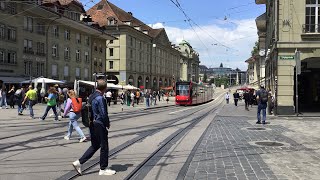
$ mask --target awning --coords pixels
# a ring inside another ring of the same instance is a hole
[[[0,76],[0,80],[1,80],[5,83],[14,83],[19,84],[23,81],[25,81],[29,78],[17,77],[4,77]]]

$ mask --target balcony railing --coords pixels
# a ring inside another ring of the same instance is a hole
[[[320,35],[320,24],[303,24],[302,27],[303,33],[319,33]]]

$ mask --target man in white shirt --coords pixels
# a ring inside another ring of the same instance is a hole
[[[225,97],[227,104],[229,104],[229,100],[230,96],[228,92],[227,92],[225,96]]]
[[[109,107],[111,103],[112,94],[110,90],[106,93],[107,103]]]

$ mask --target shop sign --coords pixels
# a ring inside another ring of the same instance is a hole
[[[280,58],[280,60],[293,60],[296,58],[293,56],[279,56]]]

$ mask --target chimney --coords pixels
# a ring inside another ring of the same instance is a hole
[[[133,13],[132,12],[128,12],[128,15],[129,13],[132,17],[133,15]]]

